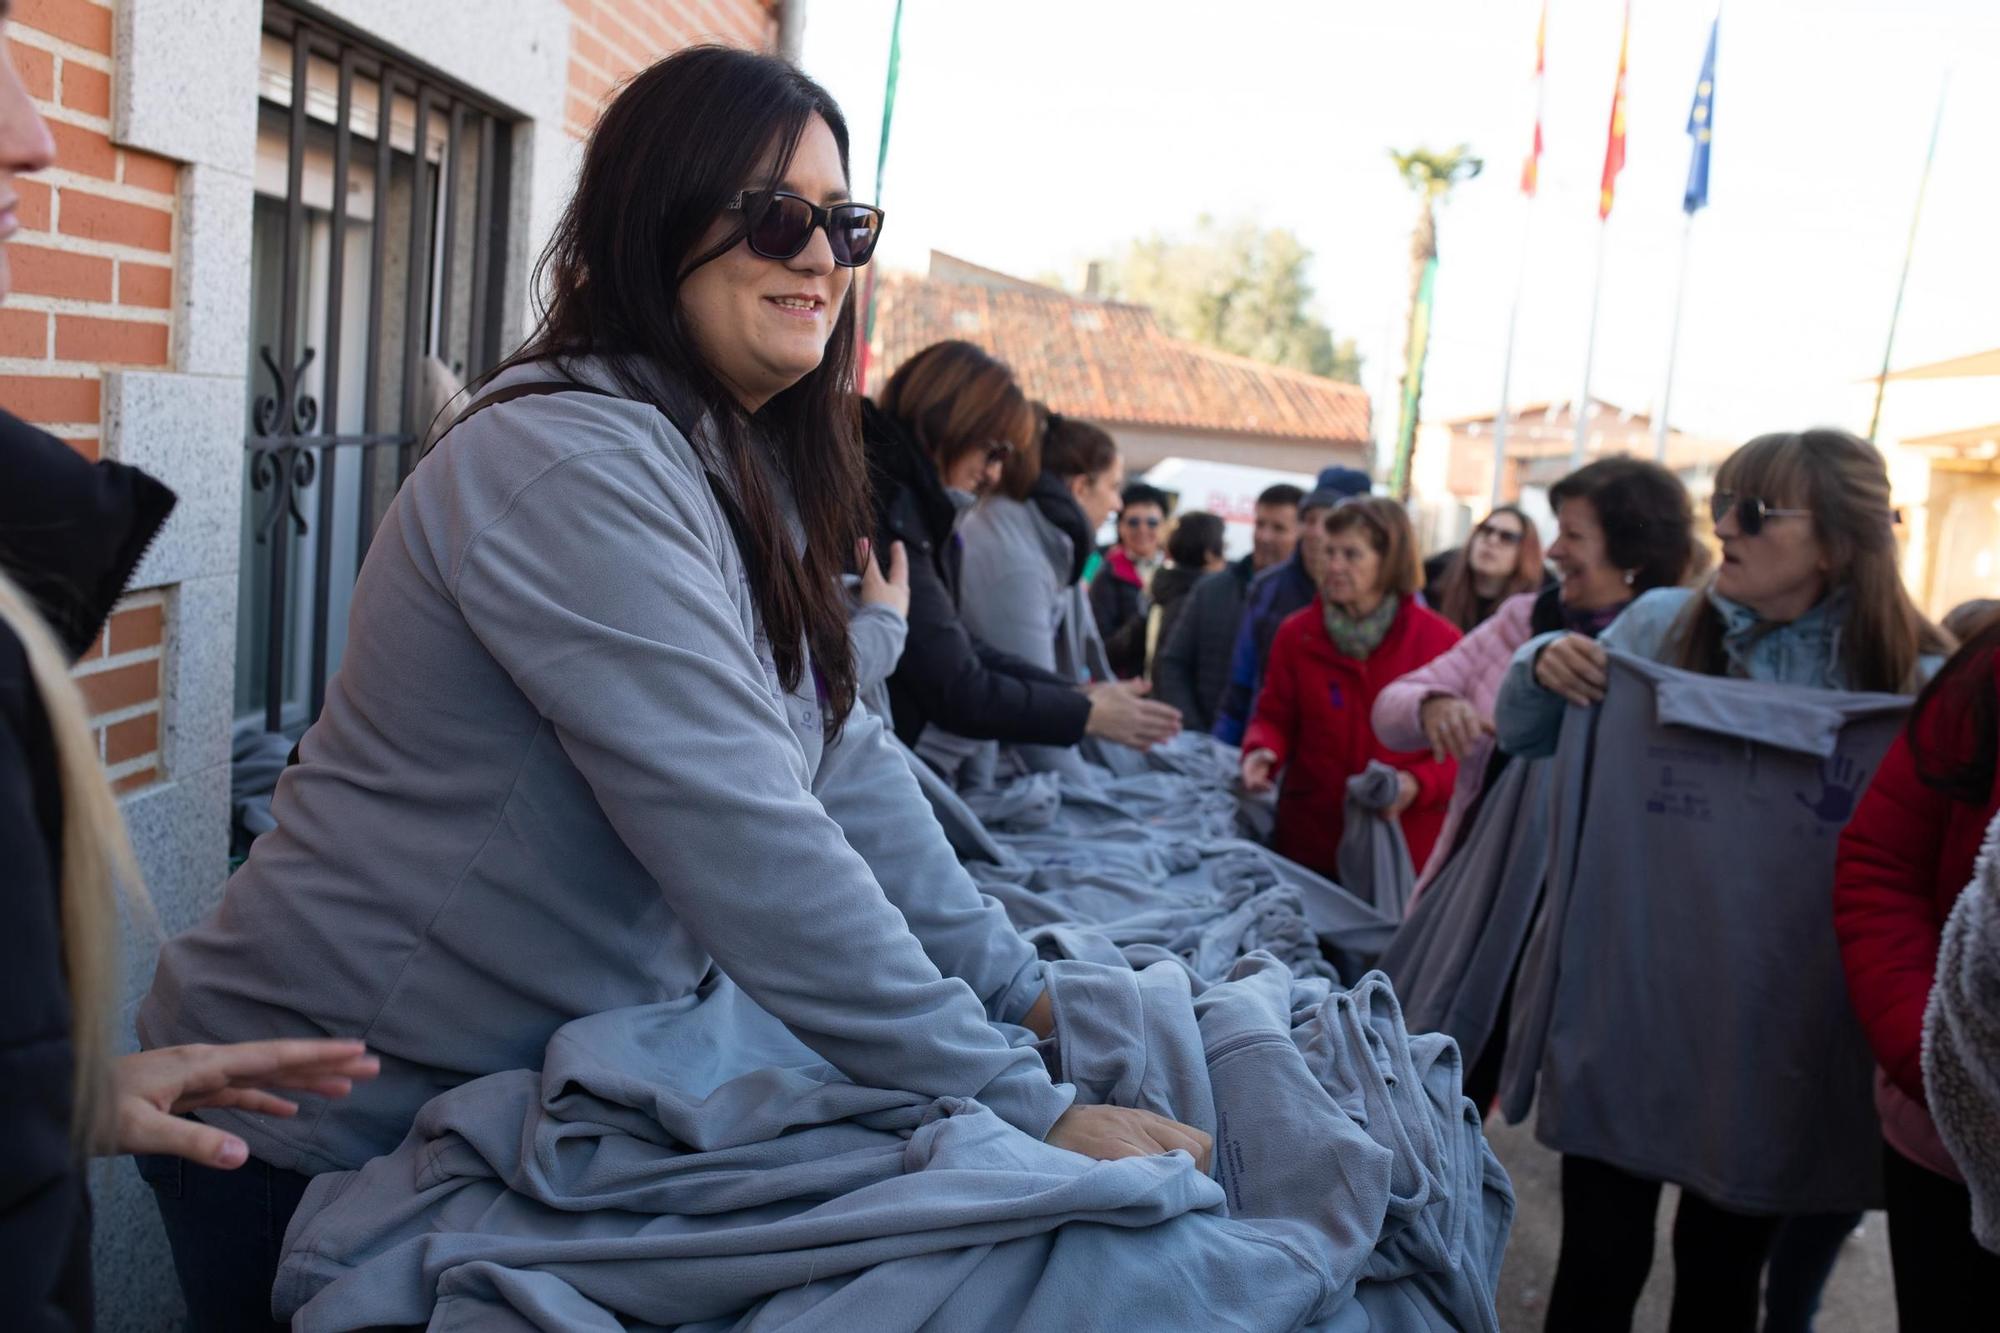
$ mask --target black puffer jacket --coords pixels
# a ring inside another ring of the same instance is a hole
[[[72,1020],[64,969],[60,908],[62,801],[51,729],[20,638],[0,624],[0,1310],[8,1330],[83,1330],[92,1327],[88,1198],[85,1171],[72,1146]],[[91,645],[153,534],[175,502],[171,492],[136,469],[108,462],[91,465],[62,443],[0,411],[0,568],[28,594],[74,660]]]
[[[896,734],[912,745],[928,723],[971,739],[1068,747],[1082,739],[1090,710],[1089,699],[1060,677],[977,641],[965,627],[958,614],[959,548],[953,529],[957,513],[932,464],[905,425],[864,400],[863,431],[875,508],[877,553],[885,560],[892,541],[904,542],[910,566],[911,599],[905,650],[888,686]]]

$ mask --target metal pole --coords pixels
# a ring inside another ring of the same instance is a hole
[[[1596,270],[1590,319],[1588,326],[1582,390],[1579,401],[1574,408],[1574,431],[1570,463],[1572,471],[1583,464],[1585,458],[1589,424],[1593,362],[1606,251],[1605,234],[1608,223],[1601,220],[1597,247]]]
[[[1509,320],[1498,414],[1495,419],[1493,447],[1493,463],[1489,509],[1497,507],[1502,503],[1502,496],[1506,439],[1511,410],[1511,374],[1513,366],[1519,315],[1529,269],[1534,199],[1530,198],[1524,222],[1522,252],[1515,296]]]
[[[1893,307],[1867,438],[1873,443],[1877,435],[1896,334],[1928,185],[1935,156],[1949,84],[1948,70],[1941,87],[1931,135],[1912,217],[1906,249]]]
[[[1689,211],[1685,219],[1678,286],[1671,329],[1665,381],[1655,420],[1655,461],[1663,465],[1667,462],[1670,406],[1673,392],[1679,333],[1681,325],[1695,214]]]

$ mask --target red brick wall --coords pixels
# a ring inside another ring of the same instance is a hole
[[[709,41],[762,50],[774,50],[777,38],[776,6],[766,0],[565,0],[572,13],[569,81],[565,127],[573,137],[583,138],[618,85],[632,73],[682,46]]]
[[[0,312],[0,406],[51,431],[89,458],[99,456],[101,377],[110,366],[164,367],[169,363],[177,164],[110,143],[112,7],[106,0],[14,0],[8,38],[16,65],[54,137],[58,163],[51,170],[18,179],[23,229],[8,246],[14,288]],[[114,785],[125,792],[158,780],[165,601],[158,591],[128,597],[77,670]]]

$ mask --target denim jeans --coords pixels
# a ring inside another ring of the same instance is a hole
[[[152,1187],[173,1253],[176,1270],[189,1311],[189,1328],[204,1333],[261,1333],[288,1328],[271,1316],[271,1294],[285,1232],[311,1177],[268,1165],[253,1157],[237,1170],[217,1170],[170,1156],[150,1155],[136,1158],[141,1177]]]

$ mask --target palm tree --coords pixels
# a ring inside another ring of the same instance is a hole
[[[1445,153],[1422,148],[1405,151],[1392,151],[1390,155],[1405,183],[1418,195],[1420,209],[1412,239],[1408,334],[1404,368],[1405,401],[1391,473],[1391,486],[1400,500],[1408,498],[1421,386],[1422,363],[1427,346],[1423,292],[1427,276],[1438,260],[1435,209],[1458,184],[1476,177],[1483,168],[1483,160],[1472,154],[1469,145],[1461,144]]]

